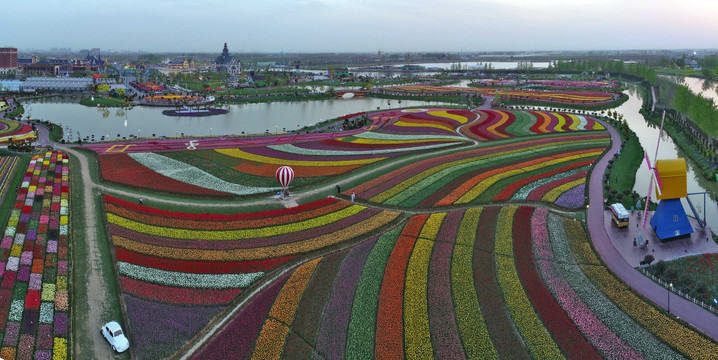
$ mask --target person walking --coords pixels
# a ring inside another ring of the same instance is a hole
[[[355,194],[353,191],[351,194],[351,202],[353,203],[355,200]]]
[[[340,186],[338,183],[335,187],[338,195],[339,193],[340,195],[341,189],[340,191]]]

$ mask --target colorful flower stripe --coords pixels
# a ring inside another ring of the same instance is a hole
[[[246,261],[198,261],[174,259],[153,256],[148,254],[138,253],[116,246],[115,251],[117,261],[126,262],[145,267],[169,271],[174,271],[201,274],[245,273],[269,271],[296,258],[296,255],[265,259]]]
[[[379,305],[378,299],[390,256],[402,231],[401,227],[397,227],[392,230],[380,236],[370,253],[366,261],[356,290],[351,312],[350,324],[348,330],[346,352],[360,359],[365,358],[371,358],[375,356],[375,337],[377,333]]]
[[[569,171],[576,169],[582,168],[593,163],[593,158],[588,160],[574,162],[565,166],[554,168],[553,170],[539,173],[535,175],[523,178],[513,182],[507,186],[494,197],[493,200],[507,200],[515,196],[518,190],[526,185],[534,182],[543,179],[560,174],[564,174],[561,176],[566,176]]]
[[[138,204],[108,195],[104,195],[105,202],[111,204],[130,210],[134,212],[168,218],[173,218],[190,220],[205,221],[212,223],[242,220],[265,219],[263,218],[275,217],[276,222],[284,216],[312,210],[333,204],[340,203],[339,199],[330,197],[294,207],[249,213],[227,214],[215,214],[193,213],[171,211]],[[350,204],[344,202],[347,206]]]
[[[364,166],[362,165],[331,166],[328,162],[326,166],[291,166],[295,174],[295,179],[302,178],[340,175]],[[243,163],[232,168],[232,170],[242,173],[252,175],[272,178],[275,174],[278,167],[277,165],[252,162],[248,161],[243,161]]]
[[[403,134],[390,134],[375,132],[364,132],[355,134],[350,137],[338,138],[339,139],[350,140],[355,143],[376,144],[400,144],[421,143],[441,141],[466,141],[466,139],[457,135],[428,135],[411,133]]]
[[[529,135],[584,130],[605,130],[602,125],[591,118],[580,115],[562,113],[535,111],[526,112],[522,111],[510,111],[480,110],[479,115],[479,120],[474,122],[468,129],[469,134],[473,134],[476,139],[487,140]]]
[[[453,145],[453,143],[445,143],[443,144],[433,144],[429,145],[388,149],[384,148],[369,150],[324,150],[302,147],[301,144],[291,144],[268,146],[267,148],[280,152],[284,152],[294,154],[309,155],[322,157],[325,156],[343,156],[350,155],[354,156],[365,155],[384,154],[401,153],[409,151],[431,150],[448,146]]]
[[[10,185],[10,181],[13,177],[16,167],[19,162],[19,158],[15,156],[4,156],[0,158],[0,202],[4,199],[8,189]]]
[[[164,302],[181,305],[228,305],[235,297],[241,293],[242,289],[238,287],[234,288],[216,289],[184,287],[175,287],[152,283],[121,276],[120,280],[123,292],[128,293],[137,297],[157,302]]]
[[[476,176],[469,180],[463,189],[453,192],[451,197],[446,197],[436,205],[455,203],[466,203],[470,202],[478,197],[492,185],[502,179],[519,174],[528,172],[554,165],[587,158],[594,158],[601,154],[603,150],[594,151],[588,150],[566,153],[565,156],[560,158],[550,157],[539,158],[513,166],[499,169]]]
[[[534,208],[524,206],[517,209],[513,223],[514,260],[519,278],[534,309],[567,358],[594,359],[601,359],[602,357],[598,351],[583,335],[566,312],[557,301],[545,285],[538,273],[532,250],[531,224],[531,218]]]
[[[285,151],[277,150],[274,145],[264,147],[249,147],[236,149],[250,156],[244,159],[262,163],[274,164],[260,160],[262,159],[274,159],[274,162],[281,162],[296,165],[307,165],[302,163],[308,161],[313,163],[326,162],[325,166],[333,162],[339,162],[339,166],[354,165],[361,165],[366,163],[352,163],[346,162],[356,160],[369,161],[369,159],[386,159],[386,154],[379,151],[365,152],[360,153],[356,152],[346,151],[335,153],[331,151],[311,151],[307,154],[304,154],[305,151]],[[284,145],[277,145],[287,149],[288,144]],[[391,149],[395,151],[400,149]]]
[[[596,135],[588,135],[576,136],[542,138],[526,141],[522,140],[517,142],[499,146],[468,151],[461,151],[435,158],[428,159],[405,166],[398,170],[390,172],[351,189],[362,198],[368,198],[372,201],[383,202],[402,191],[427,178],[433,176],[432,180],[427,184],[432,184],[439,179],[452,173],[457,176],[462,172],[473,170],[478,166],[485,166],[489,163],[509,162],[515,158],[527,157],[533,154],[548,153],[567,146],[574,147],[585,147],[594,142],[600,143],[606,141],[606,134]],[[451,178],[445,178],[445,183]]]
[[[218,178],[202,170],[171,158],[154,153],[132,153],[128,155],[133,159],[149,169],[162,175],[181,182],[210,189],[218,189],[223,192],[239,195],[246,195],[270,192],[277,190],[279,188],[259,187],[252,187],[228,182]]]
[[[172,228],[176,228],[200,230],[229,230],[246,229],[280,225],[281,224],[292,223],[309,219],[332,213],[351,206],[351,204],[346,202],[335,201],[327,205],[314,209],[307,209],[303,211],[292,213],[286,212],[278,216],[249,219],[226,220],[222,222],[202,220],[197,220],[167,217],[138,212],[133,211],[107,202],[105,206],[107,212],[127,219],[144,223],[150,225],[162,226]]]
[[[568,103],[595,104],[607,103],[615,99],[617,95],[608,92],[574,91],[552,91],[548,92],[524,90],[504,90],[496,92],[496,96],[501,96],[503,100],[523,100]]]
[[[202,239],[181,239],[144,234],[122,227],[112,224],[108,225],[110,232],[114,235],[130,239],[149,245],[164,246],[170,247],[176,249],[188,249],[207,250],[211,251],[218,250],[247,249],[260,248],[292,243],[301,240],[312,238],[368,219],[381,212],[381,209],[375,208],[368,208],[363,211],[353,216],[341,218],[324,226],[318,227],[308,228],[276,235],[269,235],[264,237],[231,239],[221,241]]]
[[[323,307],[316,304],[326,304],[330,294],[337,274],[347,254],[349,249],[325,255],[317,267],[313,276],[306,288],[297,309],[294,320],[291,325],[291,331],[285,346],[285,357],[293,356],[299,358],[311,358],[314,351],[313,346],[307,343],[305,339],[310,339],[314,345],[321,321]]]
[[[26,170],[0,243],[0,337],[1,343],[0,357],[11,359],[66,359],[69,354],[67,346],[69,329],[68,276],[69,188],[69,176],[68,159],[61,152],[53,151],[33,156]],[[2,158],[3,176],[11,177],[9,170],[11,164],[14,168],[15,158]]]
[[[557,187],[549,191],[542,197],[542,201],[552,202],[556,201],[558,197],[562,195],[568,191],[578,186],[585,184],[586,179],[585,176],[578,179],[568,182]]]
[[[299,166],[337,166],[360,165],[370,164],[379,161],[386,159],[386,157],[349,160],[326,161],[296,160],[289,160],[252,154],[238,149],[215,149],[218,153],[232,157],[251,161],[259,163],[263,163],[276,165]]]
[[[181,249],[165,246],[151,245],[135,240],[113,235],[112,240],[115,247],[121,247],[136,252],[162,257],[189,260],[230,261],[242,261],[280,257],[306,253],[352,239],[385,226],[392,222],[399,216],[399,212],[387,211],[382,211],[367,219],[351,224],[346,227],[327,233],[319,234],[315,237],[290,243],[273,246],[243,249],[215,250],[205,250]]]
[[[406,349],[406,358],[421,359],[431,358],[433,354],[429,325],[427,294],[427,284],[429,261],[431,255],[434,242],[419,238],[416,242],[410,258],[406,272],[404,296],[404,342]]]
[[[404,357],[404,347],[396,344],[403,344],[404,327],[403,302],[406,271],[410,256],[418,235],[424,223],[428,219],[428,215],[417,215],[412,217],[404,227],[387,261],[384,276],[378,298],[378,309],[376,325],[376,336],[375,355],[377,359],[395,359]]]
[[[19,141],[31,139],[35,139],[36,137],[35,133],[30,125],[23,124],[19,124],[16,126],[11,126],[6,130],[0,133],[0,143],[8,142],[12,139],[14,141]],[[15,122],[7,121],[13,123]]]
[[[603,323],[598,317],[587,305],[555,268],[556,265],[548,234],[547,221],[548,209],[537,208],[533,213],[530,226],[532,234],[533,248],[539,270],[544,281],[556,299],[581,331],[587,338],[605,357],[613,359],[640,359],[643,357],[631,348]]]
[[[292,272],[289,278],[279,292],[272,307],[269,312],[268,317],[260,332],[253,351],[253,357],[261,357],[267,359],[279,359],[284,348],[284,342],[289,332],[289,327],[292,323],[300,300],[312,275],[322,258],[317,258],[302,265]]]
[[[429,261],[428,286],[427,292],[428,298],[428,313],[432,346],[437,358],[448,358],[460,353],[464,352],[456,318],[455,305],[452,298],[451,285],[451,280],[452,251],[461,219],[464,213],[463,211],[448,212],[440,225],[441,227],[434,239],[428,239],[434,241],[433,250]],[[467,274],[470,279],[471,274]]]
[[[498,355],[490,338],[475,289],[474,277],[472,269],[472,258],[477,228],[483,208],[471,208],[466,211],[460,223],[451,260],[451,285],[457,325],[459,329],[467,357],[474,359],[498,359]]]
[[[368,208],[364,206],[358,205],[353,205],[346,208],[305,220],[297,221],[292,223],[273,226],[245,229],[223,230],[212,231],[210,230],[197,230],[186,228],[170,228],[162,226],[151,225],[128,219],[122,217],[111,213],[106,214],[107,222],[130,230],[149,235],[161,236],[179,239],[224,240],[255,238],[279,235],[298,231],[309,228],[320,227],[357,214]]]
[[[320,354],[331,359],[342,359],[350,354],[345,354],[346,343],[351,314],[352,304],[362,271],[370,252],[377,241],[373,239],[370,241],[366,241],[353,247],[346,257],[335,279],[331,293],[325,305],[321,323],[317,336],[315,349]]]
[[[125,276],[136,280],[168,286],[193,288],[202,289],[216,289],[245,288],[255,281],[263,276],[265,272],[246,273],[230,274],[232,273],[214,274],[200,274],[177,272],[145,267],[129,263],[118,261],[117,266],[118,272],[121,276]]]
[[[718,344],[709,340],[690,328],[684,326],[662,313],[652,305],[639,298],[636,294],[617,279],[604,267],[582,265],[582,269],[586,274],[602,292],[637,322],[656,337],[667,343],[690,358],[699,359],[709,359],[718,358]],[[569,237],[578,236],[577,241],[586,242],[585,231],[582,236],[576,224],[567,221],[567,232]],[[595,254],[586,260],[593,260]]]
[[[265,290],[260,292],[243,308],[239,312],[235,317],[196,354],[194,355],[193,359],[204,359],[213,360],[223,358],[249,358],[253,349],[254,344],[258,336],[264,322],[278,294],[289,275],[285,275],[275,281]]]
[[[539,318],[527,295],[526,291],[522,285],[514,262],[512,224],[517,207],[503,207],[500,212],[496,228],[495,257],[496,274],[507,307],[512,319],[533,357],[557,359],[564,358],[556,343]]]
[[[679,359],[683,357],[667,345],[659,340],[633,320],[629,315],[624,312],[593,284],[577,264],[577,260],[588,266],[605,267],[596,259],[590,244],[585,239],[585,233],[582,227],[573,220],[561,218],[553,214],[548,214],[548,232],[555,258],[555,267],[572,288],[599,318],[603,322],[624,341],[632,348],[648,359],[663,358]],[[584,263],[583,260],[592,260],[581,256],[574,260],[574,255],[585,254],[597,262]],[[569,228],[573,229],[569,241],[566,233]],[[579,243],[584,246],[574,247],[573,243]]]
[[[575,174],[554,180],[546,183],[538,187],[530,193],[527,197],[528,200],[540,200],[550,191],[560,186],[577,180],[584,179],[587,175],[587,171],[583,171]]]
[[[191,195],[228,196],[228,193],[189,184],[160,174],[142,165],[124,153],[99,156],[100,168],[100,172],[103,180],[129,186],[165,192],[181,193]]]

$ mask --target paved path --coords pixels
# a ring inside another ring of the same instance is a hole
[[[620,137],[615,129],[604,122],[600,121],[608,129],[613,141],[612,146],[605,156],[598,161],[593,169],[589,183],[589,206],[587,219],[590,236],[595,248],[609,269],[629,286],[637,292],[658,306],[666,309],[670,298],[670,312],[695,327],[714,340],[718,342],[718,319],[714,314],[691,302],[677,295],[669,293],[667,289],[659,285],[629,265],[610,240],[604,222],[603,195],[603,176],[609,161],[620,147],[621,143]]]

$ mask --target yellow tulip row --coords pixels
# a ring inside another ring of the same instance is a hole
[[[427,285],[429,262],[434,243],[435,242],[420,238],[416,242],[410,257],[407,269],[404,293],[404,338],[407,358],[414,359],[424,359],[431,358],[433,354],[429,324],[428,312]]]
[[[455,301],[455,312],[458,326],[464,345],[467,357],[474,359],[498,359],[498,355],[492,342],[484,319],[481,312],[475,285],[472,266],[474,246],[476,235],[476,229],[479,223],[480,216],[483,208],[471,208],[465,212],[460,224],[454,249],[452,254],[451,279],[453,297]]]
[[[262,259],[306,253],[322,248],[340,243],[347,240],[361,236],[384,226],[399,217],[400,213],[392,211],[383,211],[367,219],[330,233],[317,236],[306,240],[266,247],[220,250],[180,249],[171,247],[152,245],[132,240],[116,235],[111,236],[114,245],[136,252],[156,256],[175,259],[190,260],[223,261],[238,261]]]
[[[224,231],[212,230],[200,230],[173,228],[146,224],[125,218],[111,213],[106,213],[108,223],[117,225],[143,234],[173,238],[182,239],[221,240],[229,240],[268,237],[300,231],[330,224],[356,214],[366,209],[366,207],[358,205],[351,206],[319,217],[282,225],[251,229],[223,230]]]
[[[321,258],[317,258],[298,267],[292,274],[283,286],[273,304],[266,320],[255,343],[253,358],[274,359],[280,359],[289,330],[288,325],[292,324],[298,306],[304,292]]]

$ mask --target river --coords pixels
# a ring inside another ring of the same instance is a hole
[[[642,146],[648,153],[653,162],[659,131],[658,127],[647,123],[639,112],[642,106],[643,98],[637,86],[631,84],[628,90],[623,91],[629,95],[629,99],[615,110],[624,116],[629,126],[637,135]],[[695,166],[689,159],[682,155],[680,151],[669,136],[662,134],[657,159],[672,159],[680,157],[685,157],[688,166],[687,187],[688,193],[707,191],[700,183],[694,170]],[[705,208],[703,202],[703,196],[694,195],[690,197],[701,218],[705,211],[707,223],[714,231],[718,229],[718,203],[707,196]],[[637,172],[634,190],[642,196],[646,196],[651,175],[644,160]],[[682,200],[686,214],[693,215],[686,201]]]
[[[163,108],[145,107],[136,106],[130,109],[86,107],[78,104],[50,100],[46,102],[23,102],[27,114],[33,119],[48,120],[63,127],[66,141],[89,138],[99,140],[103,136],[111,139],[134,136],[146,137],[153,136],[195,136],[218,135],[274,133],[294,130],[320,122],[324,120],[362,111],[402,107],[439,105],[442,103],[408,100],[393,100],[359,97],[361,98],[294,102],[280,102],[236,105],[228,105],[228,114],[205,117],[173,117],[162,115]]]
[[[662,75],[661,77],[665,77],[675,83],[687,86],[692,92],[696,94],[700,94],[705,97],[712,99],[718,106],[718,82],[712,81],[707,81],[701,78],[689,77],[667,76]]]

